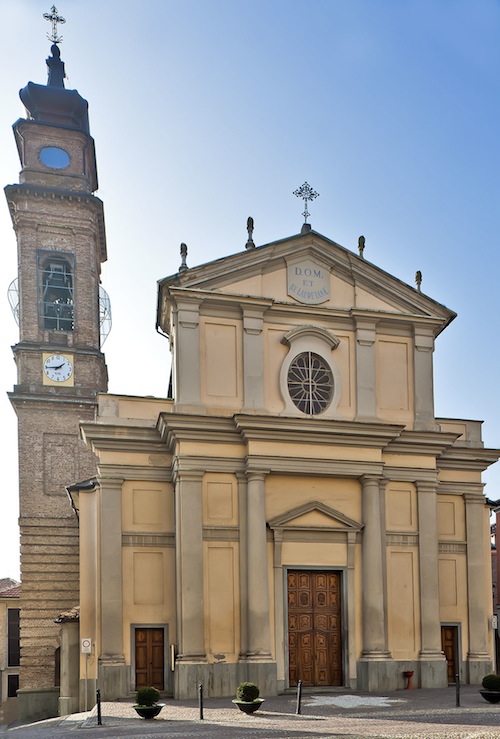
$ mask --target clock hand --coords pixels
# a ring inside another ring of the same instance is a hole
[[[56,366],[54,365],[47,366],[47,369],[52,369],[57,370],[61,369],[64,365],[64,363],[60,363],[62,364]]]

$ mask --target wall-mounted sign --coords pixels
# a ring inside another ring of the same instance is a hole
[[[91,654],[92,652],[92,642],[91,638],[81,638],[81,653],[84,654]]]
[[[307,304],[319,304],[327,301],[330,296],[330,278],[329,271],[309,258],[304,260],[287,266],[287,291],[288,295],[299,302]]]

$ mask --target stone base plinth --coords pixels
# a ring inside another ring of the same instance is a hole
[[[54,688],[36,689],[21,689],[17,691],[17,695],[19,714],[19,719],[21,723],[29,723],[58,716],[58,704],[60,692],[59,686]]]
[[[471,684],[480,684],[485,675],[490,674],[495,672],[492,661],[489,657],[474,657],[469,655],[467,659],[468,681]]]
[[[101,700],[106,701],[114,701],[128,694],[130,691],[129,667],[123,662],[106,660],[99,661],[98,674],[98,687],[100,688]]]
[[[207,663],[183,661],[179,661],[175,663],[174,678],[174,697],[179,700],[194,699],[198,696],[198,686],[202,683],[205,697],[234,697],[239,684],[246,681],[253,682],[258,685],[262,697],[277,695],[277,670],[275,661],[253,661],[234,663]]]
[[[420,688],[442,688],[448,686],[447,663],[444,656],[441,658],[426,659],[425,657],[421,658],[419,662],[420,674]]]
[[[357,689],[364,690],[370,692],[381,692],[395,690],[399,687],[399,670],[398,663],[389,658],[380,658],[372,659],[368,658],[361,658],[357,663]]]
[[[94,678],[88,678],[86,682],[84,678],[80,680],[79,693],[79,711],[91,710],[91,709],[96,703],[96,696],[97,680]],[[87,701],[85,701],[85,690],[87,693]]]

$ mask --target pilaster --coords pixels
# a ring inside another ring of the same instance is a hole
[[[264,370],[263,310],[246,306],[243,309],[243,367],[244,389],[244,406],[242,412],[251,413],[264,413],[264,386],[263,382]]]
[[[387,648],[386,631],[386,615],[387,609],[384,594],[386,590],[384,579],[385,534],[382,529],[382,503],[380,491],[382,479],[376,476],[366,475],[361,478],[362,487],[363,526],[362,555],[362,572],[363,594],[362,602],[363,614],[363,656],[367,658],[388,658],[390,654]]]
[[[417,488],[419,537],[420,606],[421,636],[420,667],[420,683],[422,688],[447,687],[447,665],[441,646],[441,632],[439,606],[437,510],[437,500],[436,496],[437,482],[427,482],[417,481]]]
[[[357,401],[357,420],[376,420],[376,374],[375,351],[376,327],[373,321],[358,318],[356,322],[356,379]]]
[[[202,487],[203,471],[182,470],[175,473],[176,545],[176,571],[178,655],[177,662],[206,662],[204,634],[203,532],[202,523]]]
[[[247,515],[248,534],[247,538],[248,586],[248,644],[247,659],[269,659],[271,654],[270,647],[270,631],[267,550],[266,521],[265,506],[265,479],[267,472],[248,472]]]
[[[177,411],[189,410],[189,407],[196,407],[197,412],[200,412],[201,396],[201,372],[200,363],[201,359],[200,342],[200,299],[193,298],[189,300],[178,301],[177,305],[175,327],[174,376],[176,407]]]
[[[129,686],[128,674],[125,664],[123,645],[123,629],[117,626],[123,623],[122,553],[121,504],[122,479],[100,478],[100,501],[99,512],[100,516],[99,537],[100,572],[100,604],[101,640],[98,674],[99,684],[103,700],[114,700],[128,692]]]
[[[435,430],[436,426],[434,414],[433,365],[434,337],[431,331],[415,326],[414,335],[414,397],[415,419],[414,426],[415,430]]]
[[[489,610],[486,606],[491,602],[485,590],[486,576],[485,559],[484,555],[485,547],[484,496],[468,493],[464,495],[466,511],[467,561],[468,605],[469,647],[467,658],[469,674],[469,682],[473,684],[481,682],[482,678],[492,670],[492,659],[488,650],[487,635]]]
[[[361,659],[358,663],[358,687],[367,690],[395,689],[395,672],[392,658],[387,646],[387,608],[385,578],[385,530],[382,525],[383,517],[383,497],[380,492],[384,481],[379,476],[365,475],[360,478],[362,485],[363,532],[362,547],[362,603],[363,647]]]

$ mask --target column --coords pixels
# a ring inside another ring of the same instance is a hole
[[[179,471],[176,476],[175,485],[176,520],[176,568],[178,656],[176,661],[205,661],[203,575],[202,487],[203,472],[199,471]]]
[[[419,541],[420,606],[421,634],[420,671],[421,688],[446,687],[448,682],[446,661],[441,646],[441,633],[439,603],[438,556],[437,512],[436,482],[424,482],[418,481],[417,486]]]
[[[123,650],[123,611],[122,566],[121,494],[123,479],[102,478],[100,482],[100,531],[99,535],[100,577],[100,602],[101,644],[99,662],[99,685],[103,700],[114,700],[128,693],[130,688]]]
[[[202,498],[202,485],[203,475],[202,471],[178,470],[174,475],[175,491],[176,534],[176,593],[177,615],[177,643],[178,651],[174,671],[175,697],[179,699],[196,699],[198,686],[201,682],[206,686],[210,683],[209,666],[206,659],[204,628],[204,576],[203,553]]]
[[[375,476],[365,476],[361,478],[362,488],[363,526],[362,554],[363,612],[363,656],[370,658],[389,657],[386,639],[386,613],[384,571],[385,573],[385,534],[382,530],[380,485],[381,479]]]
[[[436,427],[434,413],[433,379],[433,364],[434,336],[430,331],[415,327],[414,340],[414,386],[415,430],[435,430]]]
[[[246,659],[248,648],[248,567],[247,557],[248,553],[247,534],[247,483],[246,476],[236,472],[238,481],[238,499],[239,521],[239,556],[240,588],[240,659]]]
[[[466,513],[467,563],[469,650],[467,657],[469,669],[469,683],[480,683],[485,675],[492,672],[492,658],[488,650],[488,623],[491,610],[491,587],[486,566],[487,557],[489,553],[489,543],[486,547],[485,536],[485,500],[482,494],[464,494]]]
[[[358,687],[370,691],[395,689],[397,685],[397,676],[395,667],[387,647],[386,613],[387,609],[385,579],[386,563],[385,532],[382,526],[382,508],[384,501],[381,491],[381,477],[366,475],[361,478],[362,488],[363,527],[362,550],[362,601],[363,647],[362,656],[358,664]]]
[[[264,372],[263,314],[263,308],[251,308],[244,306],[243,311],[243,366],[244,388],[244,405],[243,412],[263,412],[264,406],[264,384],[263,380]]]
[[[79,494],[80,562],[80,606],[79,635],[83,638],[92,638],[92,653],[87,659],[86,655],[79,656],[81,667],[78,671],[78,675],[85,675],[85,662],[88,658],[87,668],[87,681],[82,677],[80,681],[80,701],[79,710],[83,711],[87,707],[93,705],[97,683],[97,673],[96,656],[98,627],[97,616],[98,595],[97,590],[99,580],[98,575],[100,565],[98,560],[99,552],[99,546],[98,542],[99,528],[97,516],[99,488],[95,486],[90,490],[80,490]],[[87,700],[85,700],[85,687],[87,687]]]
[[[265,472],[250,472],[247,477],[248,481],[247,502],[247,558],[248,574],[247,578],[248,586],[248,659],[270,659],[269,591],[268,586],[267,547],[265,503]]]
[[[357,319],[356,324],[356,376],[357,398],[357,420],[376,420],[376,395],[375,346],[376,331],[374,322],[363,319]]]

